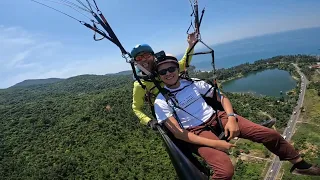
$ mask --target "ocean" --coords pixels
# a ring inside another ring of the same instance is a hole
[[[275,56],[282,55],[307,54],[313,55],[320,54],[320,27],[315,27],[317,28],[312,28],[295,30],[271,34],[243,39],[221,44],[215,45],[210,47],[214,49],[215,53],[215,60],[216,68],[227,68],[248,62],[251,63],[257,60],[268,58]],[[195,65],[197,69],[207,71],[212,70],[211,61],[211,56],[207,55],[198,55],[193,57],[191,65]],[[203,38],[204,42],[206,40]]]

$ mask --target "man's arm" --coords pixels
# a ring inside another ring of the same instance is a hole
[[[225,137],[228,137],[228,140],[230,140],[235,137],[238,137],[240,133],[240,130],[238,125],[236,116],[234,114],[232,105],[230,101],[227,97],[223,95],[218,91],[217,96],[218,97],[216,97],[219,102],[221,102],[222,105],[224,109],[228,116],[228,120],[227,123],[224,128]]]
[[[173,134],[176,138],[187,142],[189,143],[207,146],[212,147],[217,147],[217,140],[208,139],[194,134],[186,130],[181,128],[178,123],[176,119],[172,116],[165,121],[165,125]]]
[[[227,142],[223,140],[216,140],[210,139],[196,135],[184,129],[181,129],[176,119],[172,116],[165,121],[165,125],[173,134],[176,138],[184,141],[190,143],[199,145],[208,146],[222,151],[226,151],[233,147],[235,147],[235,145]]]
[[[184,71],[184,67],[186,66],[187,58],[187,54],[190,49],[190,47],[188,47],[185,53],[182,58],[179,62],[179,68],[180,72],[183,71]],[[188,62],[189,66],[192,59],[193,55],[191,55],[190,55],[188,59]],[[192,54],[194,51],[194,49],[191,49],[193,50],[189,53]]]
[[[179,67],[180,73],[182,70],[183,72],[187,61],[187,54],[191,47],[189,46],[186,50],[184,55],[183,57],[179,62]],[[190,55],[188,59],[188,64],[190,65],[193,55]],[[194,53],[194,49],[192,49],[192,52],[191,50],[190,54]]]
[[[190,34],[189,34],[187,39],[188,45],[188,47],[183,57],[179,62],[179,66],[180,72],[185,70],[186,63],[187,61],[187,56],[188,52],[197,41],[196,34],[194,33]],[[193,55],[190,55],[188,59],[188,64],[190,65]],[[194,47],[190,53],[188,54],[193,54],[194,52]]]
[[[141,87],[137,81],[134,82],[133,94],[133,98],[132,107],[133,111],[139,119],[140,123],[146,125],[152,119],[146,115],[146,114],[142,112],[142,108],[144,104],[144,102],[145,90]]]
[[[221,102],[222,105],[224,109],[227,114],[234,113],[233,110],[232,104],[231,103],[229,99],[219,91],[217,89],[216,92],[217,90],[216,97],[219,102]]]

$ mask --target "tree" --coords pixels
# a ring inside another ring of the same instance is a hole
[[[237,148],[234,152],[233,150],[233,156],[236,157],[237,157],[241,154],[239,150]]]

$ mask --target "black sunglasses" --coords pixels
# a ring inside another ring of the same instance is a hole
[[[172,73],[176,71],[177,67],[173,66],[166,69],[163,69],[159,71],[158,70],[159,75],[166,75],[168,71],[169,72]]]

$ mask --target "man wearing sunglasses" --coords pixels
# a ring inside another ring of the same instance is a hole
[[[151,109],[153,110],[153,104],[156,96],[158,95],[159,91],[155,86],[155,85],[150,79],[146,78],[145,74],[141,70],[136,68],[137,73],[141,78],[142,84],[146,87],[145,89],[136,81],[134,82],[133,93],[133,97],[132,108],[134,112],[139,119],[141,124],[147,125],[154,129],[157,122],[156,120],[153,120],[142,111],[144,104],[147,103],[152,107]],[[155,66],[155,58],[153,49],[149,45],[145,44],[139,44],[133,48],[130,55],[134,58],[136,63],[140,65],[148,71],[153,73]],[[185,65],[187,57],[187,53],[196,41],[196,37],[194,33],[188,35],[187,41],[189,45],[183,57],[179,62],[179,69],[182,71]],[[189,65],[192,58],[192,56],[189,56]],[[192,51],[189,53],[193,53],[193,49]],[[164,85],[161,83],[162,87]]]
[[[281,161],[288,161],[293,164],[290,170],[291,174],[315,176],[320,176],[320,167],[309,163],[302,158],[298,151],[276,131],[258,124],[254,123],[247,119],[234,113],[232,105],[229,99],[224,95],[214,94],[215,88],[204,81],[192,81],[180,78],[178,69],[179,65],[177,59],[173,56],[168,54],[157,61],[156,70],[160,77],[161,81],[165,84],[164,88],[168,91],[167,98],[162,94],[158,94],[154,103],[156,117],[159,123],[164,125],[173,135],[176,138],[186,143],[179,149],[185,152],[188,150],[202,157],[214,173],[211,179],[232,180],[234,173],[234,167],[229,156],[226,152],[236,146],[224,140],[220,140],[216,131],[220,127],[216,120],[220,117],[226,137],[230,140],[235,137],[246,139],[258,143],[263,144],[270,152],[279,157]],[[203,97],[216,98],[219,103],[223,106],[224,111],[218,111],[214,110],[214,106],[207,104]]]

